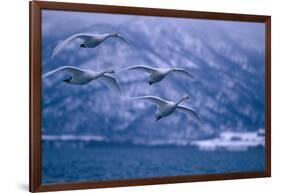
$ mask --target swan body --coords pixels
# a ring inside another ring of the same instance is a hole
[[[120,88],[116,80],[113,76],[112,76],[107,73],[114,73],[114,71],[112,70],[107,70],[100,72],[96,72],[91,70],[78,68],[76,67],[68,66],[65,66],[61,67],[43,74],[42,79],[46,78],[58,72],[62,71],[70,75],[71,76],[63,81],[70,84],[73,84],[84,85],[94,80],[98,79],[102,81],[105,85],[113,89],[118,91],[120,94]]]
[[[155,116],[155,120],[157,121],[164,117],[168,116],[177,110],[179,110],[183,111],[189,115],[193,118],[198,121],[200,121],[200,119],[198,115],[191,109],[181,105],[178,105],[184,100],[190,99],[189,98],[188,96],[184,96],[177,102],[169,101],[162,99],[158,97],[152,96],[141,96],[139,97],[130,98],[130,100],[139,100],[137,99],[147,100],[156,104],[157,106],[157,111],[154,116]]]
[[[155,83],[159,82],[165,78],[169,73],[174,72],[180,73],[183,74],[189,78],[193,78],[193,76],[188,72],[184,69],[180,68],[155,68],[147,66],[141,65],[138,65],[130,67],[124,69],[118,72],[121,72],[129,70],[138,70],[146,72],[148,74],[148,78],[147,82],[150,86],[151,85]]]
[[[131,46],[131,43],[120,34],[116,33],[95,34],[94,34],[79,33],[71,36],[57,44],[57,45],[53,51],[51,58],[51,59],[55,57],[62,49],[72,41],[76,39],[78,39],[82,40],[82,44],[81,42],[80,47],[85,48],[95,48],[108,38],[112,37],[113,38],[118,38],[125,42],[129,45]]]

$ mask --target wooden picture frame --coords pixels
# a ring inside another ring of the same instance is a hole
[[[162,9],[147,8],[99,5],[87,4],[65,3],[38,1],[29,1],[30,19],[30,96],[30,173],[30,192],[70,190],[96,188],[115,187],[158,184],[191,182],[202,181],[250,178],[271,177],[271,16],[221,13],[190,11]],[[265,158],[265,170],[261,172],[250,172],[234,173],[197,175],[147,178],[141,179],[118,180],[96,181],[68,183],[42,184],[41,179],[41,102],[41,13],[42,9],[47,10],[60,10],[86,12],[104,13],[137,15],[158,16],[181,18],[190,18],[216,20],[239,21],[265,23],[265,77],[264,81],[265,85]]]

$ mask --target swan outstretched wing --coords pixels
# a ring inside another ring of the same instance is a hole
[[[182,110],[183,111],[189,115],[194,119],[200,122],[201,122],[201,120],[199,116],[196,114],[198,113],[196,113],[191,109],[184,106],[178,105],[177,108],[178,110]]]
[[[112,90],[119,92],[117,93],[121,94],[121,90],[119,85],[117,81],[113,76],[106,74],[103,75],[99,78],[105,85],[111,89],[114,89]]]
[[[189,78],[193,78],[193,76],[188,72],[184,69],[180,68],[174,68],[174,72],[182,73],[183,74],[189,77]]]
[[[129,70],[141,70],[146,72],[147,73],[151,73],[157,70],[158,69],[156,69],[152,67],[141,65],[137,65],[135,66],[128,67],[124,69],[123,69],[120,71],[118,72],[121,72]]]
[[[90,39],[92,36],[91,34],[87,34],[79,33],[80,34],[75,34],[62,41],[58,43],[56,47],[54,48],[51,58],[52,60],[65,46],[73,40],[77,38],[84,40]]]
[[[72,76],[79,75],[83,73],[84,73],[84,69],[83,71],[82,69],[70,66],[64,66],[59,68],[58,68],[54,70],[48,72],[42,75],[42,78],[45,78],[60,71],[63,71],[68,73],[72,75]]]
[[[167,101],[164,100],[160,98],[152,96],[142,96],[138,97],[129,98],[130,100],[134,100],[141,99],[150,101],[154,103],[159,107],[163,106],[163,105],[167,104]]]

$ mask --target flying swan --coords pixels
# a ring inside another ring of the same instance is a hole
[[[188,72],[184,69],[180,68],[155,68],[147,66],[141,65],[138,65],[130,67],[124,69],[118,72],[121,72],[129,70],[140,70],[145,72],[148,74],[148,78],[147,82],[150,86],[151,85],[155,83],[159,82],[165,78],[168,74],[172,72],[176,72],[181,73],[185,75],[189,78],[193,78],[193,76]]]
[[[176,110],[180,110],[183,111],[189,115],[194,119],[200,122],[200,119],[198,115],[191,109],[181,105],[178,105],[184,100],[190,99],[189,98],[188,96],[184,96],[177,102],[168,101],[154,96],[141,96],[139,97],[129,98],[129,100],[134,100],[141,99],[150,101],[156,104],[157,106],[157,111],[154,116],[155,116],[155,120],[158,121],[158,120],[171,114]]]
[[[75,84],[82,85],[86,84],[92,81],[97,79],[102,81],[106,86],[116,91],[117,91],[120,95],[121,91],[116,79],[112,76],[107,73],[114,73],[114,71],[112,70],[107,70],[100,72],[96,72],[91,70],[78,68],[76,67],[68,66],[64,66],[62,67],[61,67],[43,74],[42,79],[46,78],[60,71],[62,71],[70,75],[71,76],[63,81],[70,84]]]
[[[132,47],[132,44],[120,34],[113,32],[115,33],[96,34],[91,34],[81,33],[75,34],[62,41],[54,48],[51,58],[52,59],[69,43],[73,40],[78,39],[82,40],[82,42],[80,45],[80,47],[85,48],[94,48],[96,47],[108,38],[112,37],[115,38],[119,38],[130,46]]]

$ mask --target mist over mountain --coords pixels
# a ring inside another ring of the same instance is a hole
[[[70,18],[70,12],[43,11],[42,18],[42,73],[64,65],[68,65],[100,71],[107,69],[113,69],[117,72],[124,68],[135,65],[146,65],[154,67],[177,67],[184,68],[194,76],[194,80],[189,80],[185,76],[170,74],[162,81],[151,86],[146,83],[147,78],[144,73],[137,71],[130,71],[114,74],[120,85],[124,96],[121,97],[98,81],[94,81],[84,86],[70,85],[63,82],[64,73],[55,75],[42,81],[42,121],[43,135],[60,135],[64,134],[81,135],[94,135],[101,136],[114,141],[124,141],[147,142],[155,140],[171,141],[184,140],[188,141],[214,137],[225,131],[257,131],[264,128],[265,97],[264,92],[264,63],[265,59],[264,50],[264,24],[256,23],[184,19],[158,17],[115,15],[93,14],[72,13]],[[176,101],[186,94],[191,98],[182,104],[195,110],[202,119],[202,123],[199,124],[182,112],[177,112],[158,121],[154,121],[155,106],[147,101],[129,101],[124,98],[137,96],[152,95],[168,100]],[[108,39],[96,48],[90,49],[80,48],[79,41],[74,41],[57,55],[54,59],[50,61],[51,53],[58,42],[76,33],[104,33],[114,31],[120,33],[133,43],[134,50],[121,41],[114,39]]]

